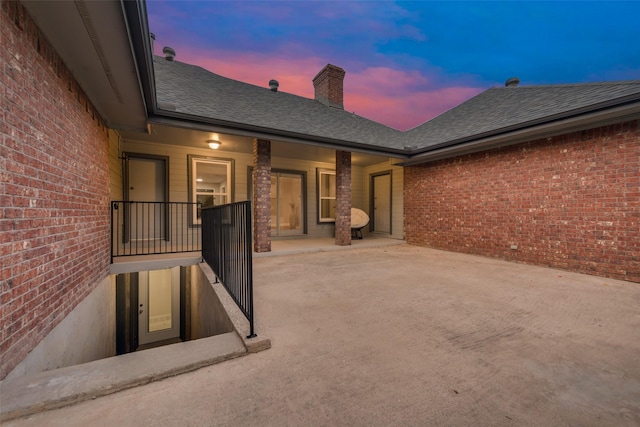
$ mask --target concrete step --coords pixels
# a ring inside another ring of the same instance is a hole
[[[245,355],[247,351],[242,339],[234,332],[216,336],[159,347],[54,370],[47,371],[10,380],[0,381],[0,420],[5,421],[99,397],[158,380]]]

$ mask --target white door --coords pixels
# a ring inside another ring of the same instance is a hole
[[[180,266],[168,269],[140,272],[138,277],[139,301],[139,345],[172,339],[180,336]]]
[[[165,202],[166,168],[166,162],[161,159],[154,159],[129,157],[128,172],[128,200],[135,202]],[[147,203],[131,204],[130,214],[131,222],[131,240],[148,240],[165,238],[165,225],[164,221],[165,207],[161,204]]]
[[[385,174],[383,175],[378,175],[373,177],[373,205],[374,211],[373,215],[374,219],[374,231],[382,233],[391,233],[391,174]]]

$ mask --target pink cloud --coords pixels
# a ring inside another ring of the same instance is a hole
[[[177,50],[176,60],[197,65],[217,74],[240,81],[264,87],[268,87],[269,80],[274,79],[278,80],[280,84],[279,90],[305,97],[314,98],[312,80],[316,73],[326,64],[319,58],[309,57],[293,59],[264,54],[210,51],[205,51],[183,47]]]
[[[345,103],[345,108],[359,115],[401,130],[407,130],[417,126],[433,118],[463,102],[480,92],[482,89],[466,87],[452,87],[447,88],[428,90],[404,96],[400,99],[382,95],[351,94]]]
[[[440,87],[428,76],[414,70],[401,70],[382,67],[371,67],[352,74],[349,79],[345,79],[345,108],[357,114],[402,130],[413,128],[461,103],[482,91],[482,88],[462,85],[447,87]]]
[[[434,78],[414,70],[403,70],[386,67],[371,67],[356,71],[346,69],[344,102],[346,110],[400,130],[405,130],[415,127],[461,103],[479,93],[483,88],[461,85],[439,88]],[[206,51],[187,47],[178,47],[176,60],[197,65],[220,75],[266,88],[270,79],[279,80],[281,91],[309,98],[314,97],[312,78],[328,63],[326,59],[311,56],[297,57],[287,57],[275,54],[244,53],[210,50]]]

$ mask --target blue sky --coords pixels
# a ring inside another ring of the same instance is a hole
[[[323,1],[169,1],[147,0],[150,30],[157,36],[155,50],[159,55],[164,45],[176,49],[176,60],[199,65],[221,75],[265,87],[271,78],[279,79],[281,91],[313,98],[312,78],[327,62],[345,68],[345,109],[402,130],[414,127],[488,88],[503,85],[506,78],[518,76],[522,85],[559,84],[634,79],[640,81],[640,2],[581,1],[577,2],[443,2]]]

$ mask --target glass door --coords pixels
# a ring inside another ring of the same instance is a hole
[[[303,198],[303,175],[292,173],[279,173],[277,172],[272,174],[271,181],[271,219],[272,235],[276,236],[295,235],[299,235],[304,233],[304,223],[303,219],[305,218]]]
[[[180,266],[168,269],[139,272],[139,323],[139,345],[176,338],[180,336],[180,314],[179,310],[180,296]]]

